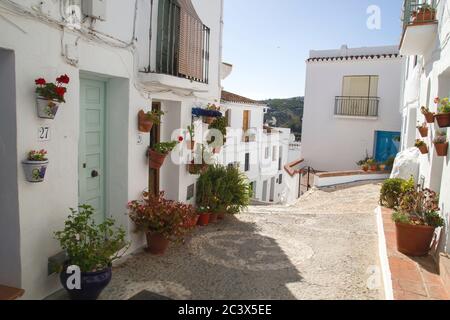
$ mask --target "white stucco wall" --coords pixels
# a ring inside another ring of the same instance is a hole
[[[420,111],[420,106],[427,106],[436,113],[436,106],[433,101],[436,96],[445,97],[450,96],[450,50],[447,39],[450,35],[450,4],[446,1],[440,1],[437,12],[438,26],[438,32],[433,35],[434,39],[428,51],[418,57],[416,66],[414,56],[409,57],[407,69],[404,75],[405,79],[405,85],[403,90],[404,102],[402,112],[404,116],[403,127],[407,129],[403,131],[403,149],[413,147],[416,139],[421,138],[415,126],[426,121]],[[430,154],[421,156],[420,167],[420,177],[424,182],[424,186],[440,193],[440,201],[441,213],[446,222],[446,227],[442,230],[439,249],[448,253],[450,252],[450,234],[449,230],[450,224],[450,166],[449,157],[437,157],[432,144],[435,132],[438,128],[437,124],[430,124],[429,129],[429,137],[424,139],[430,148]],[[449,137],[449,129],[444,129]]]
[[[57,275],[47,276],[48,258],[60,251],[59,245],[53,238],[53,233],[61,229],[71,207],[78,207],[78,160],[80,81],[82,77],[98,79],[106,82],[107,157],[106,172],[108,184],[106,190],[108,215],[127,228],[129,238],[133,244],[130,252],[144,244],[142,235],[133,233],[133,228],[125,215],[127,201],[140,198],[141,192],[148,187],[148,165],[146,157],[149,135],[143,135],[143,143],[138,145],[137,114],[140,109],[150,110],[152,101],[159,101],[168,114],[162,126],[162,139],[169,139],[173,128],[184,128],[191,122],[191,109],[195,103],[219,101],[220,85],[219,79],[222,0],[193,0],[200,16],[211,29],[210,81],[205,92],[198,95],[174,92],[169,88],[164,92],[157,93],[142,88],[137,81],[139,54],[131,48],[117,48],[124,43],[111,40],[115,45],[95,41],[82,34],[65,29],[64,33],[51,23],[47,24],[6,11],[0,13],[15,23],[0,18],[0,52],[7,48],[15,56],[15,86],[17,93],[15,104],[15,114],[4,113],[4,122],[17,122],[17,130],[12,130],[8,142],[17,141],[0,150],[12,154],[17,174],[17,208],[8,221],[11,230],[17,229],[19,239],[13,240],[10,254],[11,266],[16,265],[16,273],[2,274],[1,282],[9,276],[14,280],[12,284],[26,289],[25,298],[34,299],[43,298],[61,288]],[[71,79],[66,97],[66,103],[62,105],[54,121],[39,119],[36,115],[34,88],[34,79],[41,77],[51,80],[62,74],[67,74]],[[113,0],[107,3],[107,21],[95,23],[94,29],[126,42],[132,40],[134,1]],[[161,174],[161,189],[167,191],[173,200],[184,200],[187,185],[196,181],[194,177],[188,177],[183,166],[176,166],[167,160]],[[25,181],[21,163],[30,149],[47,149],[50,162],[44,183],[30,184]],[[41,12],[56,20],[61,21],[59,2],[43,0]],[[44,124],[51,127],[51,141],[37,142],[37,129]],[[70,58],[77,57],[77,66],[69,65],[62,55],[67,44],[72,47]],[[31,11],[38,10],[40,1],[15,1]],[[149,8],[150,0],[138,0],[139,8]],[[148,34],[148,27],[144,31],[137,26],[140,35]],[[0,56],[0,66],[8,60]],[[20,243],[20,251],[13,248]]]
[[[356,168],[356,162],[364,158],[367,152],[372,156],[374,149],[375,131],[382,131],[401,132],[401,118],[399,114],[401,91],[401,80],[404,58],[385,58],[381,59],[337,61],[329,62],[307,62],[306,74],[305,107],[303,120],[302,155],[306,164],[319,171],[351,170]],[[343,77],[353,75],[379,75],[378,94],[380,98],[378,119],[364,118],[339,117],[335,116],[335,96],[342,96],[342,89]],[[364,50],[358,48],[356,52],[351,51],[348,55],[361,54],[366,54]],[[311,53],[312,57],[321,55],[319,50]],[[375,49],[366,48],[367,54],[371,54]]]

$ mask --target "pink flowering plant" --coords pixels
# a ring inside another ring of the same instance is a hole
[[[47,151],[43,149],[39,150],[33,150],[28,153],[28,161],[47,161]]]
[[[37,85],[36,90],[37,95],[46,99],[56,101],[60,103],[65,103],[65,95],[67,91],[67,85],[70,81],[70,78],[65,74],[56,79],[56,83],[48,82],[43,78],[39,78],[35,80],[35,84]]]
[[[183,236],[190,230],[189,222],[197,214],[193,206],[165,199],[163,192],[156,196],[148,193],[144,191],[142,200],[131,201],[128,205],[129,213],[130,218],[136,226],[138,230],[148,233],[156,233],[171,241],[177,242],[182,240]]]

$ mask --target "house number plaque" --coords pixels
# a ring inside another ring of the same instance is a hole
[[[49,126],[41,126],[43,127],[39,127],[38,132],[38,141],[49,141],[51,137],[51,130]]]

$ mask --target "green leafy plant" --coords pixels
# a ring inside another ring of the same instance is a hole
[[[450,113],[450,105],[449,98],[447,97],[442,99],[438,97],[435,100],[435,102],[438,106],[438,112],[442,114],[449,113]]]
[[[175,149],[176,146],[184,140],[182,137],[179,137],[177,141],[165,142],[157,143],[153,148],[153,150],[161,154],[168,154]]]
[[[28,161],[47,161],[47,151],[43,149],[39,150],[33,150],[28,153]]]
[[[366,165],[368,160],[372,158],[368,155],[367,151],[366,154],[365,158],[357,162],[356,164],[361,167],[362,166]]]
[[[164,191],[157,196],[144,192],[142,200],[137,200],[133,201],[128,204],[129,216],[136,226],[138,230],[151,233],[157,233],[169,240],[174,242],[178,242],[182,240],[184,235],[188,232],[190,228],[188,223],[196,213],[193,206],[165,199],[164,196]]]
[[[154,124],[159,125],[161,122],[161,117],[166,114],[163,111],[159,110],[153,110],[146,113],[147,119],[153,123]]]
[[[49,100],[53,100],[59,102],[65,102],[65,95],[68,89],[63,85],[67,85],[70,81],[70,78],[66,75],[62,75],[56,79],[56,83],[51,83],[47,82],[44,78],[40,78],[35,80],[35,84],[37,85],[36,92],[37,95],[44,98]]]
[[[219,117],[221,118],[216,118],[213,123],[208,126],[209,130],[218,130],[221,134],[223,138],[223,143],[227,142],[226,141],[227,130],[228,122],[226,118],[224,117]],[[217,137],[213,136],[212,135],[211,140],[208,141],[209,144],[214,143]]]
[[[388,208],[397,208],[399,205],[402,198],[405,193],[415,189],[415,182],[413,178],[406,180],[398,178],[394,179],[389,179],[385,180],[382,186],[380,194],[380,204]]]
[[[215,111],[220,111],[220,106],[216,106],[215,104],[208,103],[206,109],[206,110]]]
[[[429,189],[422,190],[412,190],[404,193],[397,211],[393,215],[393,220],[397,223],[404,223],[414,225],[421,225],[435,227],[435,228],[444,226],[444,221],[439,214],[440,209],[439,206],[439,198],[436,192]]]
[[[70,208],[71,213],[65,223],[65,228],[61,231],[55,232],[55,239],[59,241],[62,249],[66,251],[70,264],[78,266],[82,272],[92,272],[99,271],[111,266],[112,262],[120,258],[125,252],[129,245],[125,239],[126,234],[124,228],[114,228],[115,222],[113,219],[106,219],[102,224],[96,224],[93,217],[94,213],[93,207],[86,205],[81,205],[78,212]]]
[[[366,162],[367,165],[372,166],[377,164],[376,160],[372,158],[369,158]]]

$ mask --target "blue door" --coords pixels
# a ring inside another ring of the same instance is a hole
[[[399,150],[400,142],[400,138],[401,134],[399,132],[395,132],[377,131],[375,139],[375,159],[379,162],[384,162],[391,157],[395,157]]]

